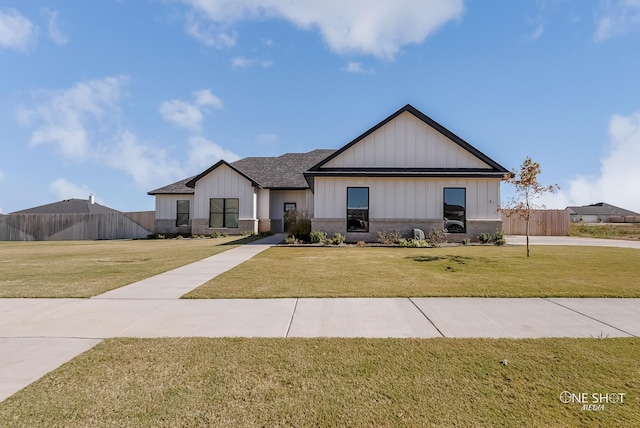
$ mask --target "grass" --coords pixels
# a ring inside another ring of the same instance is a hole
[[[206,239],[90,241],[0,242],[0,298],[15,297],[90,297],[213,255],[229,249],[241,242],[246,242],[252,238],[239,240],[237,236],[228,238]]]
[[[116,426],[120,427],[299,426],[347,427],[377,426],[638,426],[640,422],[640,373],[637,362],[640,358],[640,339],[546,339],[524,340],[498,339],[222,339],[193,338],[189,339],[109,339],[0,403],[0,427],[77,427]],[[559,398],[561,391],[592,394],[625,393],[623,404],[605,404],[603,411],[583,411],[578,403],[563,404]],[[500,365],[502,359],[508,359],[508,366]]]
[[[640,240],[640,224],[636,223],[613,223],[593,224],[571,223],[570,228],[570,236],[596,238],[612,239],[635,240]]]
[[[640,297],[640,253],[637,249],[590,247],[535,246],[531,258],[526,258],[523,247],[462,246],[460,247],[419,249],[399,248],[352,247],[334,248],[299,248],[276,247],[262,253],[183,296],[187,298],[262,298],[285,297],[428,297],[432,296],[519,297]]]

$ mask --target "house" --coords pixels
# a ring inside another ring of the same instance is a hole
[[[308,212],[314,230],[345,234],[348,242],[376,240],[378,231],[397,230],[410,237],[413,228],[420,228],[428,232],[432,227],[445,227],[450,234],[449,240],[473,239],[483,232],[493,233],[501,227],[500,208],[500,182],[507,170],[461,138],[410,105],[406,105],[338,150],[316,150],[306,153],[290,153],[277,157],[250,157],[231,163],[222,160],[197,175],[149,192],[156,199],[156,233],[210,234],[215,231],[232,233],[269,231],[275,233],[285,231],[284,215],[290,208]]]
[[[570,206],[566,208],[570,211],[571,222],[598,223],[607,223],[640,222],[640,214],[635,212],[602,202],[584,206]]]
[[[90,195],[88,199],[69,199],[18,211],[17,211],[10,214],[94,214],[119,213],[120,211],[101,205],[95,202],[94,196]]]

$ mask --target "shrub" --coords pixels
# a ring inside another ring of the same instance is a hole
[[[408,240],[404,239],[400,239],[398,243],[400,246],[408,248],[425,248],[430,246],[429,242],[427,240],[411,239]]]
[[[446,230],[441,227],[439,228],[432,228],[428,235],[427,240],[428,244],[433,247],[438,247],[442,244],[446,242]]]
[[[319,231],[314,231],[310,233],[309,237],[311,243],[323,243],[327,240],[327,236],[325,232],[321,231],[317,230]]]
[[[501,246],[505,244],[504,231],[502,230],[496,230],[496,231],[493,237],[493,243],[497,246]]]
[[[296,236],[290,236],[286,238],[285,243],[290,245],[294,244],[298,244],[299,242],[297,238],[294,237]]]
[[[361,240],[362,241],[358,241],[356,245],[359,247],[364,247],[366,246],[366,242]]]
[[[345,236],[338,232],[337,232],[335,233],[334,234],[332,240],[331,240],[333,244],[337,245],[341,245],[345,242],[346,238]]]
[[[243,231],[241,234],[241,236],[246,237],[255,235],[254,234],[254,233],[250,231]]]
[[[469,245],[471,244],[471,240],[469,238],[465,238],[465,240],[464,238],[462,242],[463,244],[464,245]]]
[[[391,232],[379,231],[377,234],[379,242],[384,245],[393,245],[398,244],[401,238],[400,233],[396,230],[389,231]]]
[[[296,239],[305,241],[309,240],[311,232],[311,223],[309,219],[308,214],[304,211],[290,210],[285,213],[285,223],[289,224],[289,234],[294,236]]]
[[[178,235],[177,234],[176,239],[182,239],[185,238],[181,235]]]
[[[165,235],[163,234],[157,234],[157,239],[165,239]]]
[[[484,232],[479,235],[478,236],[479,241],[484,244],[486,244],[491,243],[493,238],[492,235],[486,232]]]
[[[220,237],[220,233],[217,231],[215,231],[210,234],[210,237],[216,239],[214,238],[218,238]]]

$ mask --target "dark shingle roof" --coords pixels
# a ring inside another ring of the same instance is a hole
[[[605,203],[602,202],[584,206],[570,206],[566,208],[570,209],[572,214],[583,215],[595,215],[618,216],[638,216],[639,214],[632,211],[628,210],[615,206]]]
[[[332,149],[318,149],[307,153],[289,153],[276,157],[251,157],[242,159],[232,163],[233,166],[251,178],[261,186],[265,188],[309,188],[308,184],[304,177],[303,173],[311,167],[336,151]]]
[[[91,204],[89,200],[79,199],[70,199],[57,202],[10,213],[13,214],[70,214],[85,213],[94,214],[115,213],[119,213],[120,211],[95,203]]]
[[[168,185],[148,192],[148,195],[165,194],[193,194],[195,189],[187,186],[185,184],[196,176],[193,176]]]

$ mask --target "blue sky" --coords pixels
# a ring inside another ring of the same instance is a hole
[[[0,0],[0,212],[6,213],[69,198],[86,198],[93,192],[98,202],[123,211],[152,210],[154,201],[147,191],[198,173],[222,158],[231,161],[247,156],[269,156],[322,148],[339,148],[404,105],[410,103],[509,169],[517,169],[527,155],[542,164],[542,184],[558,183],[563,190],[543,201],[551,209],[603,201],[640,212],[640,0],[555,0],[551,1],[409,0],[301,0],[294,2],[271,0],[156,0],[44,1]],[[513,191],[503,184],[503,202]]]

